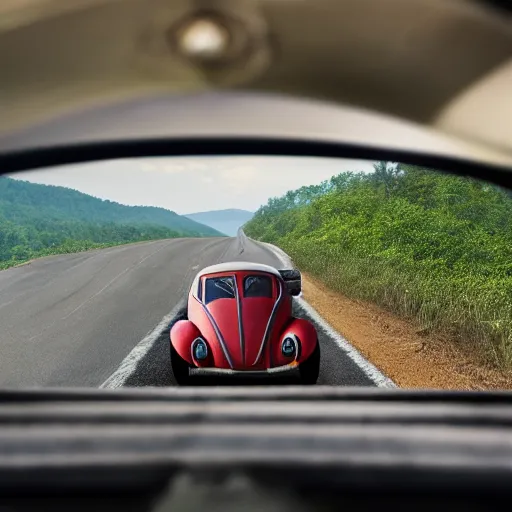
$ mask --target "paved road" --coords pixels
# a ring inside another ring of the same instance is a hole
[[[182,301],[197,270],[207,265],[233,260],[254,261],[280,267],[280,262],[269,249],[247,239],[230,238],[180,239],[142,243],[70,255],[55,256],[37,260],[28,265],[0,272],[0,387],[43,386],[100,386],[117,368],[134,347]],[[360,368],[344,354],[329,336],[321,334],[322,358],[320,384],[345,385],[374,385]],[[168,386],[168,333],[166,329],[137,366],[126,386]]]

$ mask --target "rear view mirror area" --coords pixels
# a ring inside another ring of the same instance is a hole
[[[287,269],[283,270],[279,270],[279,272],[284,281],[289,294],[293,296],[298,296],[301,292],[301,275],[299,269]]]

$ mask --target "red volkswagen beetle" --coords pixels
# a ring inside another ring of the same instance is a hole
[[[278,270],[266,265],[242,262],[232,262],[210,266],[199,272],[193,282],[188,296],[187,319],[178,320],[172,327],[170,333],[172,373],[174,384],[186,384],[193,375],[232,376],[264,376],[296,374],[304,384],[314,384],[319,377],[320,351],[316,329],[308,320],[292,317],[292,296],[301,294],[301,278],[299,270]]]

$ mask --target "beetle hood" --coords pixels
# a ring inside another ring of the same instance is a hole
[[[277,313],[283,299],[284,287],[279,278],[275,275],[259,272],[255,269],[229,274],[218,274],[205,277],[203,303],[218,342],[221,346],[228,362],[233,369],[258,369],[262,367],[267,367],[271,364],[268,348],[272,335],[280,326],[276,324]]]
[[[257,368],[265,366],[267,357],[263,349],[265,335],[270,322],[276,300],[272,298],[260,298],[246,299],[240,298],[237,300],[219,299],[209,303],[206,307],[217,328],[217,337],[221,337],[220,342],[228,353],[234,369],[247,369],[252,367]]]

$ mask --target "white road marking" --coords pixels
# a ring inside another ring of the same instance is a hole
[[[371,363],[364,358],[355,348],[328,323],[320,315],[303,297],[300,296],[295,299],[304,310],[324,331],[337,345],[365,374],[369,378],[379,387],[390,388],[394,388],[398,387],[393,381],[386,376]],[[254,242],[266,246],[280,261],[284,268],[289,268],[293,267],[290,257],[283,251],[274,245],[254,240]]]
[[[167,328],[172,319],[177,315],[183,304],[177,304],[171,312],[162,318],[158,325],[139,342],[125,358],[119,367],[99,388],[117,388],[122,387],[127,380],[134,372],[140,360],[143,359],[148,352],[153,346],[156,341]]]
[[[307,313],[309,317],[317,323],[338,346],[378,387],[391,388],[396,388],[397,386],[394,382],[377,369],[374,365],[364,358],[352,345],[321,317],[317,311],[300,296],[297,300],[301,308]]]
[[[171,312],[162,318],[158,325],[143,338],[125,358],[121,363],[117,370],[104,382],[100,386],[100,388],[117,388],[122,387],[129,377],[133,374],[136,369],[138,364],[145,356],[170,323],[173,318],[178,314],[179,310],[183,307],[183,303],[178,303]],[[200,265],[194,265],[190,270],[197,270]],[[213,242],[206,247],[209,247],[217,242]],[[123,271],[120,275],[115,278],[116,279],[126,271]]]

